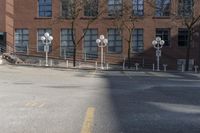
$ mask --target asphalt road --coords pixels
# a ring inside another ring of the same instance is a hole
[[[42,68],[20,67],[4,65],[0,67],[0,133],[200,133],[200,74],[195,74],[189,73],[185,74],[181,73],[143,72],[119,72],[111,71],[106,72],[94,71],[72,70],[56,69]]]

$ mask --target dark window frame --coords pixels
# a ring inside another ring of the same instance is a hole
[[[143,53],[144,51],[144,29],[142,28],[135,28],[134,30],[133,28],[132,37],[132,52],[135,53]],[[142,47],[141,45],[142,43]]]
[[[108,16],[113,17],[117,16],[115,15],[121,16],[123,13],[123,0],[108,0]]]
[[[142,0],[142,5],[141,2],[140,4],[141,0],[132,0],[132,7],[133,5],[132,10],[132,15],[137,16],[144,16],[144,0]]]
[[[97,16],[98,14],[98,9],[99,1],[97,0],[89,0],[89,1],[85,3],[84,8],[84,16],[93,17]]]
[[[52,0],[38,0],[38,16],[41,17],[52,17]]]
[[[75,6],[72,0],[72,4],[71,1],[61,0],[60,1],[60,14],[62,18],[71,19],[73,16],[74,18],[73,14],[75,9],[74,10],[75,7],[73,6]]]
[[[19,28],[15,29],[15,50],[16,52],[20,52],[27,53],[28,52],[29,40],[29,30],[26,28]],[[26,45],[24,45],[24,42],[26,42]],[[18,49],[22,49],[23,50],[18,50]],[[18,34],[19,36],[17,39]],[[20,33],[17,32],[20,31]],[[27,39],[25,39],[26,36]],[[19,44],[21,45],[18,45]]]
[[[187,47],[188,43],[188,31],[189,33],[188,29],[184,28],[179,28],[178,31],[178,47]]]
[[[75,39],[75,30],[72,31],[72,28],[63,28],[61,29],[60,40],[60,56],[66,58],[68,58],[73,57],[74,53],[74,47],[72,35],[72,33]],[[64,42],[66,42],[66,45],[64,45]]]
[[[171,8],[171,0],[156,0],[155,3],[156,6],[155,11],[155,16],[158,17],[169,17],[171,13],[170,14]]]
[[[162,46],[166,47],[170,47],[171,45],[171,41],[170,43],[171,37],[171,32],[170,34],[171,30],[170,28],[156,28],[156,37],[161,37],[161,39],[165,41],[165,44]]]
[[[86,33],[84,37],[84,58],[87,59],[94,59],[98,58],[98,45],[96,44],[96,40],[98,37],[98,29],[94,28],[89,28],[91,29],[84,29],[83,32]]]
[[[178,15],[182,17],[192,17],[194,12],[193,7],[194,5],[193,0],[178,0],[178,4],[179,2],[178,7]]]
[[[108,45],[107,50],[108,48],[108,53],[114,54],[118,54],[122,53],[123,49],[122,51],[123,40],[121,34],[120,35],[121,29],[113,28],[109,28],[108,31]],[[120,48],[120,51],[117,51],[116,48]],[[113,33],[110,32],[112,31]],[[114,46],[111,46],[112,45]]]

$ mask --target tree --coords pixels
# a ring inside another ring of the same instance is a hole
[[[185,70],[188,71],[189,69],[189,65],[190,53],[192,38],[197,31],[197,28],[195,28],[199,25],[200,19],[200,13],[198,13],[198,14],[193,11],[195,11],[194,8],[196,3],[197,5],[198,1],[199,0],[179,0],[179,7],[180,7],[178,11],[178,14],[181,18],[181,22],[184,27],[186,27],[186,28],[188,32],[188,38],[186,54],[186,66]]]
[[[70,28],[72,29],[72,34],[71,34],[73,45],[73,65],[75,68],[76,64],[77,48],[81,43],[82,40],[85,36],[91,24],[92,24],[103,14],[104,10],[100,10],[98,9],[104,7],[101,5],[99,5],[98,0],[61,0],[62,13],[60,18],[60,16],[57,17],[55,23],[62,22],[67,19],[70,24]],[[79,29],[78,21],[81,21],[79,20],[83,20],[86,25],[82,35],[80,36],[75,36],[75,31],[78,27]],[[86,16],[85,19],[84,18],[85,15]],[[84,12],[84,16],[83,15]]]
[[[120,31],[121,35],[127,43],[128,45],[128,51],[127,55],[128,61],[128,68],[132,67],[131,66],[131,52],[132,54],[133,35],[135,27],[135,24],[141,20],[144,16],[147,16],[151,14],[147,14],[149,13],[144,14],[144,3],[147,1],[143,0],[139,0],[141,1],[132,1],[136,3],[130,3],[130,1],[123,1],[123,6],[121,10],[115,10],[113,17],[114,17],[114,22],[113,22],[116,27],[121,30]],[[128,34],[125,37],[122,31],[123,30]],[[135,6],[132,5],[135,4]],[[140,8],[137,7],[140,6]]]
[[[176,1],[176,7],[179,9],[175,11],[169,10],[171,9],[168,4],[168,6],[162,6],[165,5],[166,1],[169,1],[170,3],[170,0],[147,0],[147,3],[157,11],[159,11],[163,13],[168,12],[168,16],[170,16],[173,22],[173,25],[176,26],[180,27],[181,26],[186,28],[187,32],[187,36],[186,53],[185,58],[186,62],[185,66],[186,64],[185,70],[188,71],[189,69],[189,63],[191,46],[192,40],[193,42],[192,38],[197,31],[198,30],[197,26],[199,26],[200,22],[200,14],[199,12],[195,12],[195,5],[199,5],[199,0],[180,0]],[[170,4],[172,4],[171,2]]]

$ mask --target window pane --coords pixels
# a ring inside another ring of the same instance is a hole
[[[27,29],[16,29],[15,32],[15,48],[16,52],[25,52],[26,53],[27,52],[28,44],[29,36],[28,38],[29,34]]]
[[[144,0],[133,0],[132,3],[133,7],[132,11],[133,9],[132,13],[133,15],[138,16],[142,16],[144,13],[143,9],[144,11]]]
[[[143,29],[136,29],[138,28],[134,29],[132,37],[133,40],[132,41],[133,45],[132,43],[132,52],[143,52],[144,43],[143,42]]]
[[[72,29],[61,29],[61,57],[68,58],[66,57],[70,58],[68,57],[73,57],[73,52],[74,46],[72,38]],[[74,37],[75,39],[75,36]]]
[[[52,0],[39,0],[38,2],[39,12],[39,16],[42,17],[51,17],[52,15]]]
[[[96,43],[96,40],[98,36],[98,30],[96,29],[87,29],[87,31],[85,30],[83,31],[87,33],[86,34],[84,38],[84,50],[87,56],[86,55],[86,59],[90,59],[97,58],[98,51],[98,47]]]
[[[157,28],[156,31],[156,37],[161,37],[161,39],[165,41],[164,47],[165,46],[169,46],[170,44],[170,29],[164,28]]]
[[[108,52],[115,53],[121,53],[122,51],[122,38],[119,31],[121,30],[117,29],[108,29],[108,42],[109,40],[108,45]]]

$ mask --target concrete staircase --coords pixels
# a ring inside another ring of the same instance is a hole
[[[3,53],[1,57],[2,62],[4,65],[4,61],[5,61],[12,64],[16,64],[23,63],[23,61],[15,55],[10,53]]]

